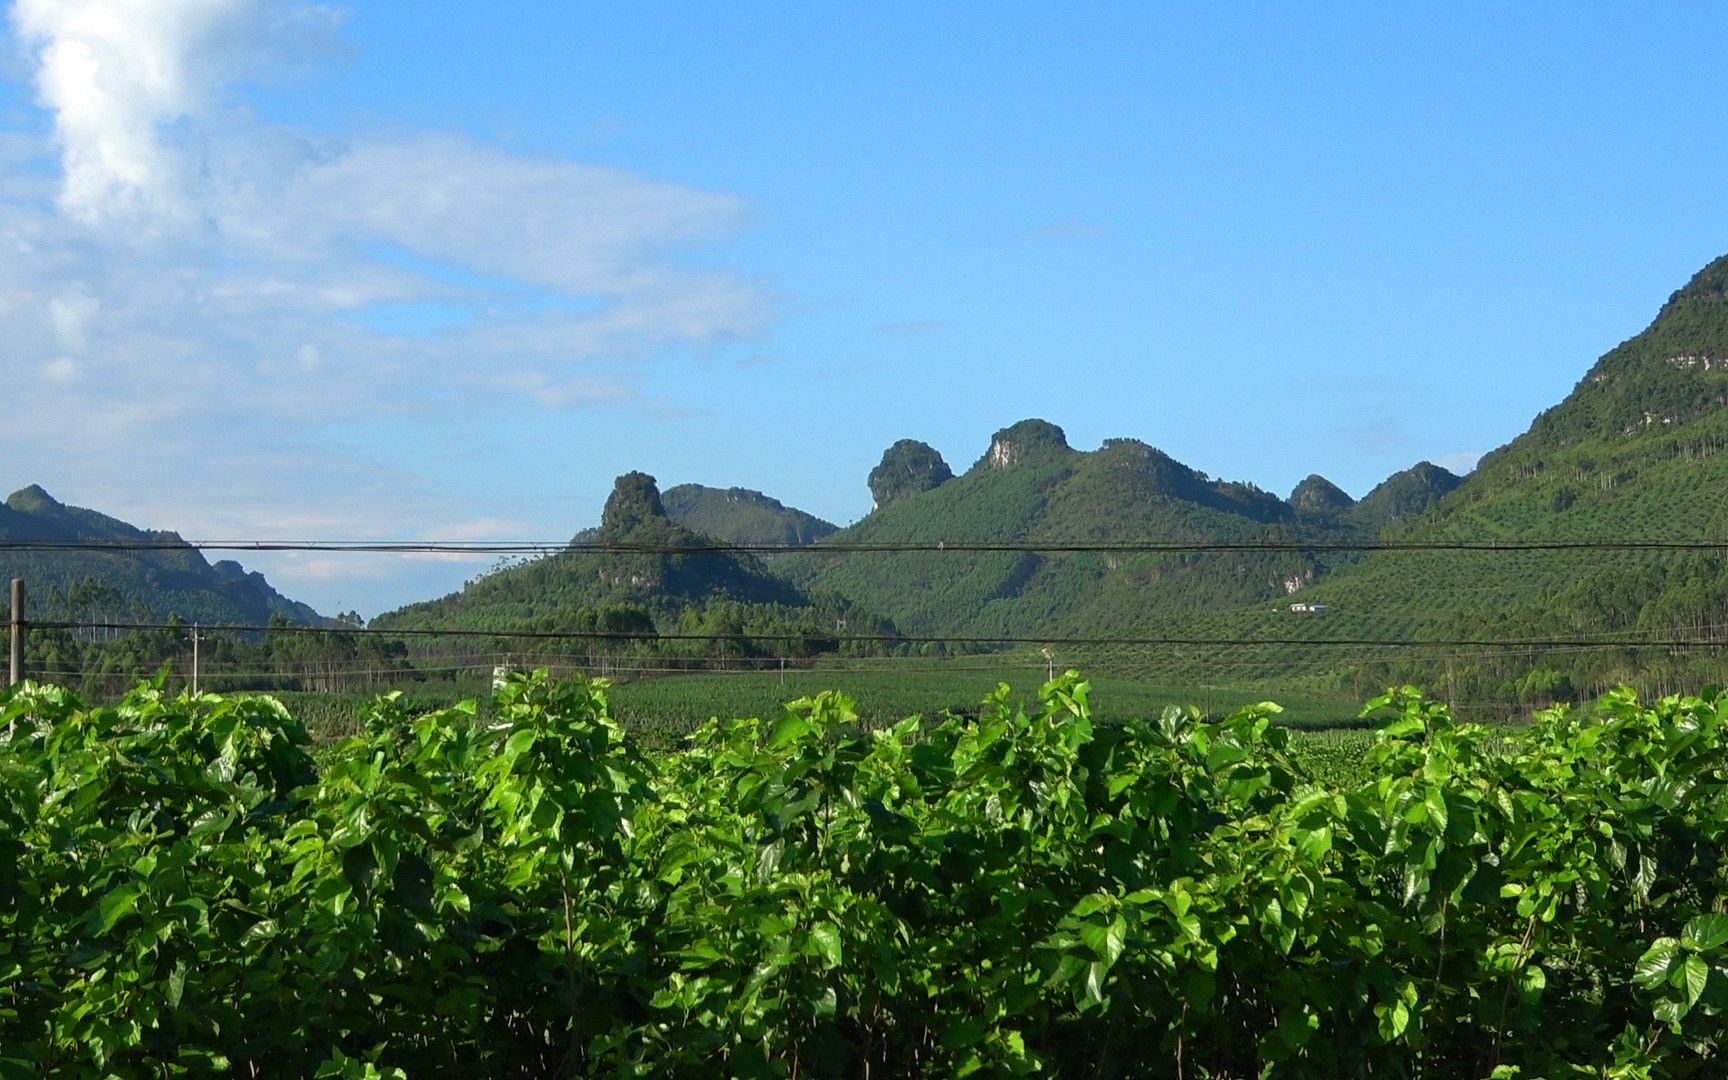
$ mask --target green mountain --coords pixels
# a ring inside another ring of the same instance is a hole
[[[719,489],[696,484],[683,484],[667,489],[662,495],[663,510],[671,521],[690,530],[732,544],[809,545],[837,531],[837,526],[756,491],[740,488]]]
[[[938,451],[929,445],[918,440],[904,439],[895,443],[885,452],[881,461],[869,474],[868,485],[872,495],[872,510],[878,510],[898,497],[930,490],[953,478],[953,473]]]
[[[1135,439],[1111,439],[1093,453],[1073,450],[1058,426],[1032,418],[996,432],[983,456],[962,475],[950,478],[948,466],[929,447],[906,440],[891,446],[870,478],[877,509],[809,550],[779,559],[774,568],[803,586],[841,594],[892,619],[902,630],[924,634],[1059,636],[1135,631],[1159,611],[1192,612],[1254,603],[1285,595],[1321,576],[1343,557],[1272,553],[1252,556],[921,552],[917,553],[823,552],[830,545],[959,542],[1130,542],[1147,540],[1242,541],[1357,538],[1366,528],[1343,517],[1349,497],[1307,485],[1321,499],[1344,503],[1318,513],[1305,512],[1250,484],[1216,480]],[[883,477],[911,478],[900,486],[885,487]]]
[[[1297,514],[1316,517],[1337,515],[1349,510],[1356,503],[1352,497],[1325,478],[1317,474],[1312,474],[1297,485],[1287,501]]]
[[[1567,398],[1537,417],[1527,432],[1490,454],[1461,483],[1429,465],[1394,478],[1341,516],[1367,522],[1383,513],[1403,515],[1385,528],[1387,538],[1411,542],[1723,539],[1724,550],[1679,553],[1622,551],[1486,553],[1457,551],[1380,553],[1327,577],[1288,601],[1208,616],[1186,627],[1220,635],[1468,639],[1647,637],[1728,638],[1728,396],[1728,261],[1713,262],[1670,298],[1647,329],[1601,356]],[[1446,668],[1448,682],[1480,701],[1589,693],[1628,678],[1654,690],[1723,678],[1720,659],[1708,652],[1603,647],[1540,654],[1527,650],[1408,650],[1383,652],[1368,662],[1371,672],[1432,680],[1437,664]],[[1344,651],[1312,650],[1283,658],[1294,668],[1350,670]],[[1289,602],[1326,605],[1322,614],[1290,612]]]
[[[1463,482],[1462,478],[1439,466],[1426,461],[1394,474],[1373,489],[1367,496],[1342,511],[1344,518],[1376,534],[1394,521],[1426,513],[1438,500],[1458,487]]]
[[[95,511],[58,502],[39,486],[32,485],[12,494],[0,508],[0,541],[131,543],[165,544],[165,549],[128,551],[0,551],[0,579],[22,578],[26,581],[28,610],[40,618],[92,621],[164,621],[171,616],[206,624],[265,624],[274,616],[302,625],[326,623],[316,610],[280,595],[262,576],[226,559],[212,564],[174,533],[142,529]]]
[[[383,629],[435,628],[580,630],[619,633],[765,634],[832,635],[842,627],[865,633],[890,633],[893,627],[863,617],[846,600],[816,599],[788,580],[769,572],[760,558],[721,550],[683,554],[656,550],[621,554],[568,550],[489,573],[468,583],[461,591],[378,616],[370,626]],[[632,545],[655,549],[712,546],[716,539],[672,521],[653,477],[634,471],[619,477],[606,503],[600,528],[580,534],[576,541]]]
[[[1271,640],[1351,642],[1406,640],[1719,636],[1728,645],[1728,327],[1728,257],[1713,263],[1669,299],[1648,328],[1600,357],[1570,394],[1464,479],[1426,461],[1394,475],[1357,501],[1319,475],[1306,478],[1285,500],[1252,485],[1212,478],[1135,439],[1112,439],[1091,453],[1071,448],[1059,426],[1033,418],[998,431],[978,460],[958,476],[930,445],[906,439],[892,445],[867,479],[875,507],[865,518],[769,565],[733,554],[607,556],[570,552],[485,578],[458,594],[384,619],[501,626],[610,604],[641,611],[661,628],[704,620],[716,604],[838,627],[844,610],[877,612],[907,634],[992,637],[1135,636],[1266,640],[1266,645],[1145,649],[1140,662],[1186,678],[1232,672],[1355,682],[1357,693],[1405,676],[1432,685],[1442,669],[1446,691],[1479,703],[1583,694],[1632,676],[1652,690],[1721,679],[1720,661],[1700,652],[1602,646],[1543,654],[1524,648],[1339,648]],[[1723,551],[1472,552],[1464,551],[1185,553],[856,552],[847,545],[988,542],[1340,542],[1379,538],[1402,541],[1722,539]],[[790,534],[746,531],[743,521],[778,530],[793,511],[748,491],[720,505],[708,488],[663,505],[650,477],[622,477],[597,538],[687,542],[712,530],[735,540]]]

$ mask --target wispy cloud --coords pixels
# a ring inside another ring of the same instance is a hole
[[[559,411],[641,400],[649,363],[671,350],[759,335],[776,314],[767,285],[732,269],[691,266],[684,252],[725,239],[748,225],[749,207],[742,198],[571,160],[516,153],[461,135],[425,130],[347,139],[271,124],[252,115],[235,87],[260,73],[312,62],[338,40],[341,10],[292,0],[13,0],[10,22],[52,133],[0,132],[0,315],[7,320],[0,369],[37,374],[10,391],[29,421],[10,432],[9,468],[26,477],[80,473],[120,497],[166,475],[200,478],[177,487],[174,518],[227,524],[230,532],[264,531],[273,508],[304,520],[329,507],[351,536],[363,507],[408,528],[433,528],[436,516],[409,497],[420,477],[379,483],[373,463],[288,454],[279,432],[316,444],[316,434],[378,415],[424,414],[430,422],[519,401]],[[399,309],[437,317],[438,333],[414,333],[376,314]]]

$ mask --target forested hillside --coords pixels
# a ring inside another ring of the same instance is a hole
[[[1399,542],[1728,539],[1728,347],[1727,257],[1713,262],[1671,298],[1646,330],[1602,356],[1566,399],[1538,417],[1527,432],[1484,458],[1473,474],[1444,497],[1432,482],[1424,495],[1403,482],[1385,501],[1407,510],[1431,502],[1428,511],[1390,525],[1385,536]],[[1225,636],[1476,639],[1627,637],[1707,639],[1728,633],[1728,562],[1722,551],[1594,551],[1485,553],[1457,551],[1379,553],[1291,597],[1291,601],[1326,604],[1323,617],[1297,617],[1282,603],[1208,616],[1197,625],[1204,632]],[[1703,652],[1600,647],[1542,656],[1514,650],[1488,656],[1482,648],[1444,659],[1451,679],[1480,696],[1576,696],[1630,678],[1658,689],[1716,675],[1716,660]],[[1382,673],[1431,674],[1435,659],[1427,654],[1377,666]],[[1289,657],[1293,670],[1333,664],[1332,653]],[[1340,515],[1360,517],[1374,495]]]
[[[29,592],[29,608],[37,617],[90,621],[163,621],[174,615],[188,622],[263,625],[275,617],[306,626],[326,621],[314,609],[280,595],[262,576],[226,559],[212,564],[173,532],[145,530],[89,509],[62,504],[35,484],[13,493],[0,508],[0,541],[54,544],[160,544],[160,550],[0,550],[0,579],[25,578]]]
[[[666,514],[671,521],[695,532],[733,544],[808,545],[835,532],[838,527],[803,511],[790,507],[757,491],[740,488],[719,489],[696,484],[681,484],[668,489],[661,495]]]
[[[1265,601],[1311,582],[1350,557],[1295,553],[1158,555],[1002,553],[823,553],[823,545],[961,542],[1083,543],[1087,542],[1345,540],[1370,536],[1384,518],[1378,514],[1356,515],[1347,496],[1319,476],[1304,482],[1296,506],[1250,484],[1212,479],[1136,439],[1111,439],[1093,453],[1073,450],[1059,427],[1042,420],[1027,420],[996,432],[985,454],[962,475],[950,478],[948,466],[927,446],[903,441],[891,447],[870,480],[878,509],[805,553],[788,556],[774,567],[801,584],[837,592],[890,617],[905,631],[949,634],[1096,634],[1137,630],[1156,612],[1192,613]],[[1386,517],[1404,509],[1388,503]]]
[[[648,550],[596,553],[573,549],[480,576],[458,592],[381,615],[371,623],[374,629],[547,630],[633,635],[644,645],[656,634],[794,635],[806,642],[775,643],[794,652],[834,649],[833,635],[845,627],[859,633],[888,633],[892,627],[862,615],[852,603],[838,599],[818,600],[783,577],[772,574],[758,557],[725,551],[677,552],[664,549],[712,547],[716,540],[671,521],[653,477],[635,471],[618,478],[605,506],[601,527],[580,537],[579,542],[624,545]],[[695,644],[697,651],[728,646],[728,642]]]

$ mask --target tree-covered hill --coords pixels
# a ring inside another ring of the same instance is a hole
[[[808,545],[837,531],[835,525],[756,491],[737,487],[722,489],[695,484],[682,484],[667,489],[661,496],[667,517],[676,524],[727,543],[741,544]]]
[[[1439,466],[1423,461],[1412,467],[1394,474],[1373,489],[1360,501],[1342,510],[1343,516],[1371,533],[1376,533],[1394,521],[1425,513],[1440,499],[1463,483],[1462,478]]]
[[[173,615],[190,622],[260,625],[276,617],[298,624],[318,624],[327,621],[310,607],[281,595],[258,573],[248,572],[238,563],[224,559],[213,564],[173,532],[145,530],[93,510],[60,503],[39,486],[31,485],[12,494],[0,508],[0,541],[54,543],[163,544],[162,550],[100,551],[0,551],[0,579],[23,578],[27,584],[29,609],[36,617],[96,621],[162,621]]]
[[[1154,611],[1197,611],[1252,603],[1280,596],[1324,574],[1337,559],[1277,554],[1250,556],[973,553],[823,553],[824,544],[976,542],[1256,541],[1299,538],[1342,539],[1362,536],[1365,528],[1335,513],[1300,513],[1291,504],[1252,485],[1214,479],[1135,439],[1112,439],[1092,453],[1071,449],[1060,427],[1042,420],[1026,420],[998,431],[979,460],[961,476],[947,478],[948,466],[924,444],[903,441],[891,447],[869,479],[878,507],[861,521],[804,552],[779,560],[774,567],[804,585],[838,593],[892,618],[902,630],[928,634],[1049,635],[1121,632],[1143,626]],[[887,477],[910,477],[911,482],[889,489]]]
[[[1378,553],[1315,584],[1289,600],[1327,605],[1323,614],[1291,613],[1287,601],[1214,614],[1182,625],[1219,636],[1317,636],[1335,638],[1704,638],[1728,635],[1728,453],[1728,264],[1728,257],[1711,263],[1665,304],[1649,328],[1603,355],[1565,399],[1536,418],[1529,431],[1492,453],[1461,483],[1431,465],[1394,478],[1342,515],[1362,519],[1376,501],[1407,515],[1386,527],[1387,538],[1404,541],[1724,540],[1725,550],[1686,552],[1613,551],[1486,553],[1455,551]],[[1444,658],[1453,678],[1479,698],[1584,693],[1629,677],[1657,690],[1689,677],[1721,681],[1720,659],[1701,651],[1667,652],[1604,647],[1554,654],[1476,649]],[[1313,651],[1289,658],[1292,667],[1337,666],[1336,653]],[[1378,671],[1408,671],[1435,664],[1429,650],[1420,657],[1378,665]]]
[[[370,624],[376,629],[570,630],[628,634],[681,633],[732,635],[833,635],[842,628],[868,633],[891,631],[881,620],[865,618],[845,599],[816,599],[748,554],[720,551],[681,553],[659,550],[712,546],[716,539],[672,521],[653,477],[636,471],[619,477],[605,505],[601,527],[580,535],[577,542],[629,545],[653,550],[597,553],[574,548],[480,576],[458,592],[381,615]]]

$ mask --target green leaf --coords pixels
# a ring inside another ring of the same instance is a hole
[[[1384,1041],[1391,1042],[1399,1038],[1407,1029],[1410,1016],[1409,1009],[1402,999],[1386,1005],[1376,1006],[1375,1011],[1379,1018],[1379,1032]]]
[[[1400,739],[1423,732],[1426,726],[1423,719],[1415,717],[1407,717],[1393,721],[1381,729],[1380,734],[1387,739]]]
[[[1683,965],[1687,1010],[1695,1005],[1702,994],[1708,981],[1710,971],[1709,966],[1700,956],[1688,955]]]
[[[1333,846],[1333,835],[1331,827],[1322,827],[1314,830],[1294,829],[1292,835],[1298,856],[1304,861],[1312,863],[1320,861]]]
[[[833,1018],[837,1011],[837,996],[835,990],[831,987],[824,987],[813,1003],[816,1016],[825,1019]]]
[[[1546,987],[1546,971],[1538,964],[1530,964],[1518,971],[1518,987],[1521,998],[1528,1003],[1532,1003],[1541,996]]]
[[[1695,917],[1687,922],[1682,932],[1681,941],[1685,948],[1698,952],[1706,952],[1717,948],[1728,942],[1728,915],[1713,913]]]
[[[812,729],[811,723],[804,716],[788,712],[776,723],[768,741],[768,748],[773,749],[780,749],[801,739]]]
[[[1656,940],[1637,961],[1633,978],[1636,985],[1647,991],[1658,991],[1666,984],[1671,966],[1680,948],[1679,940],[1664,937]]]
[[[138,883],[129,883],[107,893],[99,903],[96,932],[105,934],[111,930],[118,921],[134,909],[143,893],[143,886]]]
[[[1126,921],[1119,916],[1108,924],[1087,923],[1081,926],[1079,933],[1082,940],[1104,966],[1106,970],[1116,962],[1123,950],[1127,929]]]
[[[1084,998],[1082,1010],[1091,1005],[1101,1004],[1104,1000],[1104,986],[1108,970],[1108,966],[1098,962],[1093,962],[1087,966],[1086,974],[1082,987]]]
[[[1427,807],[1429,819],[1434,822],[1437,830],[1443,833],[1446,828],[1449,818],[1447,805],[1443,789],[1437,786],[1429,786],[1425,794],[1425,806]]]
[[[188,967],[186,960],[182,958],[176,962],[166,981],[165,994],[166,1001],[171,1008],[178,1008],[182,1000]]]
[[[1655,860],[1648,856],[1640,855],[1637,871],[1633,879],[1633,885],[1636,893],[1642,899],[1648,899],[1654,885],[1657,873],[1657,865]]]
[[[1108,929],[1106,937],[1106,944],[1107,948],[1106,957],[1111,964],[1115,963],[1120,956],[1124,948],[1127,934],[1127,924],[1123,917],[1119,916],[1113,920]]]
[[[1652,1008],[1652,1013],[1655,1018],[1668,1025],[1676,1031],[1680,1029],[1685,1016],[1690,1011],[1690,1007],[1680,1000],[1672,998],[1664,998],[1657,1001]]]
[[[819,955],[829,968],[838,967],[842,962],[842,946],[840,934],[837,927],[828,922],[817,922],[810,928],[810,939]]]

